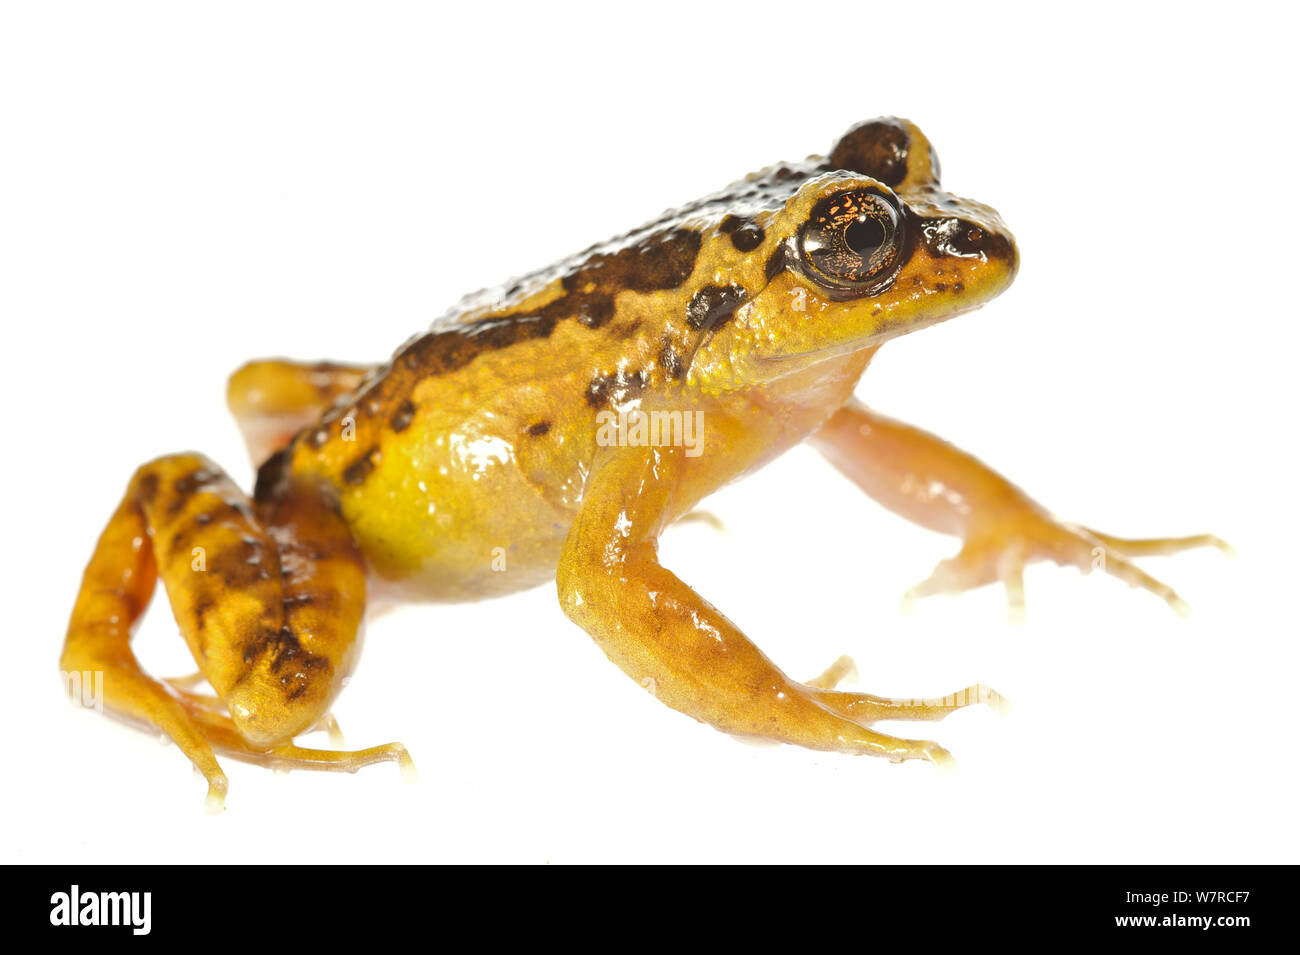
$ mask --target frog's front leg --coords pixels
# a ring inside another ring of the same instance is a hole
[[[129,720],[154,725],[174,741],[209,781],[209,809],[220,808],[228,784],[213,751],[276,767],[352,770],[383,759],[410,764],[403,746],[392,744],[352,753],[301,749],[291,740],[320,722],[353,662],[365,601],[365,568],[347,529],[321,488],[305,480],[282,476],[262,501],[251,502],[218,467],[198,454],[164,456],[140,468],[100,539],[83,578],[60,661],[64,672],[103,673],[103,706]],[[143,671],[129,646],[132,629],[143,614],[161,575],[179,626],[200,669],[221,702],[169,688]]]
[[[227,385],[227,403],[239,426],[254,465],[259,465],[287,443],[299,429],[312,425],[341,396],[350,392],[359,385],[370,367],[330,362],[301,363],[282,359],[263,359],[248,362],[231,375]]]
[[[914,758],[947,765],[952,758],[935,742],[897,738],[873,731],[868,724],[885,719],[939,719],[958,708],[976,702],[999,703],[1000,697],[981,687],[971,687],[939,700],[900,701],[832,689],[852,664],[843,660],[806,685],[784,675],[733,623],[657,561],[657,538],[670,516],[680,510],[673,500],[688,461],[678,448],[605,448],[598,451],[581,506],[565,543],[556,579],[564,612],[588,632],[612,661],[666,704],[729,734],[775,740],[811,748],[886,756],[896,762]]]
[[[1185,614],[1188,605],[1168,586],[1150,576],[1130,561],[1134,557],[1172,554],[1195,547],[1214,546],[1229,554],[1229,546],[1213,535],[1150,539],[1123,539],[1057,520],[1025,493],[973,457],[933,435],[874,412],[853,399],[835,413],[813,437],[811,442],[841,471],[881,504],[922,526],[960,537],[964,543],[957,556],[940,562],[930,577],[910,590],[904,600],[937,593],[956,593],[999,580],[1005,585],[1012,620],[1023,616],[1023,567],[1033,560],[1049,560],[1087,572],[1096,568],[1158,595],[1177,611]]]

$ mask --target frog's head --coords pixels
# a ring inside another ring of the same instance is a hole
[[[1011,234],[992,207],[941,190],[937,158],[928,140],[913,123],[888,117],[864,122],[850,129],[826,157],[812,157],[807,163],[774,167],[744,181],[750,188],[738,194],[753,203],[743,226],[763,238],[747,259],[726,270],[755,290],[695,356],[695,370],[721,387],[775,378],[977,308],[1004,290],[1015,276],[1019,257]],[[735,234],[734,216],[717,224],[717,232]],[[715,281],[727,281],[722,269]]]

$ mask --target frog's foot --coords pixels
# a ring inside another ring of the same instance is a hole
[[[958,555],[940,562],[929,577],[907,591],[903,598],[903,609],[909,611],[915,599],[936,594],[956,594],[994,582],[1001,582],[1006,590],[1009,620],[1020,623],[1025,615],[1023,572],[1027,563],[1046,559],[1062,566],[1073,566],[1086,573],[1099,569],[1137,588],[1145,589],[1164,600],[1175,612],[1185,616],[1191,608],[1172,588],[1136,566],[1130,558],[1146,556],[1167,556],[1191,549],[1211,546],[1230,556],[1233,549],[1213,534],[1173,538],[1128,539],[1101,534],[1086,528],[1057,521],[1028,507],[1021,512],[986,524],[988,528],[968,535]]]
[[[211,462],[194,454],[165,456],[138,470],[88,564],[64,644],[61,666],[65,673],[102,674],[103,707],[134,722],[153,725],[174,741],[208,781],[208,809],[219,811],[229,785],[214,752],[266,765],[350,771],[381,760],[411,766],[406,750],[397,743],[351,753],[295,747],[293,738],[319,725],[336,727],[326,716],[355,643],[365,601],[365,567],[340,516],[314,485],[273,478],[264,497],[253,503]],[[175,618],[214,695],[197,692],[198,679],[183,677],[170,686],[143,671],[130,648],[130,633],[147,608],[159,576],[164,581]]]
[[[822,704],[837,713],[856,722],[868,724],[885,720],[909,720],[938,721],[960,709],[977,704],[985,704],[998,713],[1007,713],[1011,706],[1001,694],[986,685],[975,684],[941,697],[913,699],[898,699],[835,690],[840,682],[857,679],[857,669],[851,657],[842,656],[821,674],[803,685],[816,692],[812,695]]]
[[[258,748],[251,745],[241,736],[227,712],[224,702],[216,695],[197,693],[177,685],[193,681],[193,677],[164,680],[215,752],[243,761],[286,772],[293,769],[303,769],[352,772],[379,762],[391,761],[398,764],[404,779],[413,780],[416,775],[415,765],[404,745],[396,742],[354,751],[310,749],[287,743],[268,748]],[[331,745],[343,747],[344,739],[337,720],[327,713],[304,733],[328,732]],[[219,810],[223,793],[210,808]]]
[[[394,762],[398,764],[403,780],[412,781],[416,778],[416,767],[405,745],[395,742],[353,751],[315,749],[297,746],[292,741],[265,748],[254,747],[245,740],[229,717],[206,706],[191,706],[187,703],[187,710],[215,751],[236,759],[284,772],[296,769],[355,773],[362,768],[382,762]]]

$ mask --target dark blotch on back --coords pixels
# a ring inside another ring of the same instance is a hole
[[[623,289],[645,292],[674,289],[682,285],[691,274],[701,243],[701,234],[694,230],[679,228],[652,234],[642,241],[613,253],[597,253],[581,266],[563,277],[562,286],[567,294],[544,308],[541,313],[553,319],[575,316],[580,323],[591,328],[599,328],[614,314],[614,296]]]
[[[684,362],[675,342],[670,337],[666,337],[663,342],[658,362],[669,379],[677,379],[681,377],[685,370]]]
[[[548,337],[553,329],[555,321],[533,313],[525,316],[490,317],[468,324],[429,332],[419,337],[402,351],[396,361],[418,375],[449,373],[459,369],[484,352],[500,349],[526,340]]]
[[[765,231],[746,216],[727,215],[720,224],[721,231],[729,236],[733,246],[737,250],[744,253],[750,252],[759,247],[765,238]]]
[[[747,291],[741,286],[733,284],[725,286],[708,285],[698,291],[692,298],[687,307],[687,323],[694,329],[712,330],[729,319],[747,297]]]
[[[647,373],[643,370],[631,373],[621,369],[611,374],[597,376],[591,381],[585,394],[585,398],[588,404],[595,408],[599,408],[609,403],[620,404],[640,394],[647,385]]]
[[[390,426],[393,431],[399,433],[403,431],[410,425],[415,413],[415,405],[409,400],[405,400],[398,407],[390,419]]]
[[[614,315],[614,297],[621,291],[649,292],[679,288],[692,273],[701,245],[702,235],[694,229],[676,228],[656,232],[615,252],[596,252],[560,279],[565,294],[534,312],[485,317],[469,324],[432,331],[413,341],[396,360],[415,373],[423,375],[457,371],[480,354],[530,340],[549,337],[559,321],[572,318],[588,328],[599,328]]]
[[[357,485],[362,484],[375,468],[375,459],[378,454],[378,447],[372,446],[343,471],[343,480],[350,485]]]
[[[905,127],[894,119],[877,119],[861,123],[851,128],[835,146],[825,164],[827,169],[839,169],[864,174],[880,181],[891,187],[897,186],[906,177],[908,152],[910,137]]]
[[[539,421],[528,426],[526,432],[531,436],[538,437],[543,436],[549,432],[551,426],[549,421]]]

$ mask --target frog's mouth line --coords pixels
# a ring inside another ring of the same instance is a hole
[[[931,318],[913,322],[893,329],[885,329],[862,340],[831,346],[775,355],[757,355],[754,359],[759,365],[776,366],[801,359],[816,358],[815,364],[871,348],[875,348],[891,340],[910,333],[926,329],[979,309],[986,303],[982,301]]]

